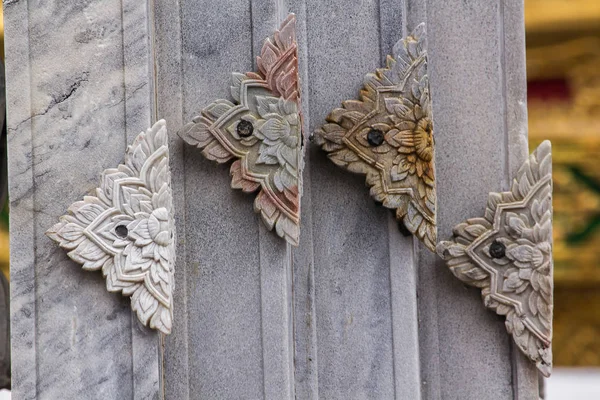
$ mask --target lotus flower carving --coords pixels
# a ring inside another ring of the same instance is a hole
[[[436,202],[432,108],[427,67],[426,32],[423,23],[410,35],[396,44],[392,55],[387,57],[387,66],[366,75],[359,100],[345,100],[340,108],[335,109],[326,117],[327,123],[315,132],[316,141],[335,164],[356,173],[364,174],[373,198],[384,206],[395,210],[396,217],[431,250],[435,250],[437,232],[436,225]]]
[[[254,208],[269,229],[274,229],[278,235],[294,245],[299,245],[300,199],[302,192],[302,175],[303,161],[297,51],[294,14],[290,14],[271,39],[266,40],[257,59],[258,72],[232,73],[231,94],[234,101],[217,100],[202,110],[200,114],[179,131],[179,135],[185,142],[202,150],[204,156],[221,164],[235,159],[231,166],[232,187],[248,192],[259,191],[254,202]]]
[[[481,289],[485,306],[506,317],[506,327],[520,350],[535,363],[543,375],[550,376],[552,364],[553,269],[552,246],[552,167],[550,142],[544,141],[534,152],[518,172],[510,192],[490,193],[484,217],[470,219],[454,227],[454,236],[451,241],[442,241],[437,247],[438,254],[445,259],[452,273],[463,282]]]
[[[111,292],[120,292],[125,296],[131,296],[131,306],[141,322],[168,335],[172,330],[175,247],[175,232],[169,163],[168,140],[165,120],[160,120],[152,127],[138,136],[127,150],[124,163],[115,168],[104,171],[100,185],[93,196],[87,196],[70,206],[67,214],[60,217],[60,221],[45,233],[68,252],[68,256],[89,271],[101,270],[106,279],[107,290]]]

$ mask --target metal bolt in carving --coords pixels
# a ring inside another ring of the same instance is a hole
[[[242,137],[250,137],[253,133],[254,128],[251,122],[246,120],[241,120],[238,124],[236,130],[239,136]]]
[[[500,242],[496,240],[491,243],[489,251],[491,257],[498,259],[503,258],[505,255],[506,248],[505,245]]]
[[[367,139],[368,143],[372,146],[379,146],[383,143],[384,139],[384,135],[382,131],[377,129],[372,129],[368,132],[367,137]]]

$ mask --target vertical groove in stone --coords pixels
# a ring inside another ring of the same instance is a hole
[[[303,194],[301,200],[301,226],[300,245],[292,250],[293,286],[293,326],[294,352],[293,357],[295,395],[297,399],[315,400],[319,398],[318,391],[317,345],[316,338],[314,267],[314,252],[313,232],[314,228],[311,181],[311,160],[310,143],[307,139],[311,133],[310,126],[310,82],[308,78],[308,56],[309,46],[307,34],[307,28],[309,24],[308,12],[305,0],[291,2],[289,11],[296,14],[296,30],[298,45],[299,71],[304,142],[305,162],[303,173]]]
[[[295,399],[295,380],[294,361],[295,349],[294,326],[295,317],[294,310],[293,272],[293,246],[285,241],[285,255],[284,268],[285,280],[284,287],[285,315],[287,318],[287,325],[285,328],[286,342],[284,346],[284,358],[283,362],[287,364],[287,372],[284,366],[284,371],[287,375],[287,387],[288,385],[287,395],[290,400]],[[286,0],[276,0],[276,13],[277,17],[276,24],[277,28],[286,19],[288,12],[288,6]],[[298,35],[296,31],[296,40],[298,40]],[[302,199],[300,197],[300,207]]]
[[[188,334],[189,324],[188,317],[186,251],[185,239],[187,210],[186,206],[185,167],[184,160],[185,156],[184,145],[174,133],[183,125],[182,81],[183,77],[182,53],[181,13],[180,3],[176,0],[161,0],[154,3],[153,53],[154,73],[156,77],[155,100],[156,119],[166,118],[170,141],[170,162],[177,234],[175,277],[173,333],[165,338],[161,347],[162,389],[165,399],[190,400],[190,358]]]
[[[389,246],[389,278],[391,326],[391,335],[393,359],[394,399],[420,399],[420,380],[418,327],[417,316],[417,262],[414,252],[414,237],[402,237],[398,229],[398,224],[393,213],[388,213],[387,222],[387,227]],[[407,7],[405,1],[379,0],[379,38],[381,67],[385,66],[387,56],[392,54],[393,46],[406,35]]]
[[[437,287],[438,271],[437,256],[417,243],[414,245],[417,281],[418,324],[419,328],[420,392],[423,399],[442,399],[440,364],[440,357],[441,351],[439,335],[439,320],[438,305],[439,301]],[[440,204],[443,200],[440,191],[440,165],[439,161],[443,152],[438,139],[440,128],[436,125],[436,104],[439,100],[436,96],[438,89],[434,83],[435,65],[435,52],[432,48],[432,37],[436,29],[442,29],[441,27],[437,27],[428,15],[430,0],[406,0],[406,20],[405,35],[407,35],[421,23],[426,23],[428,54],[428,68],[434,124],[436,167],[437,221],[438,241],[441,235],[440,212]]]
[[[505,11],[504,0],[498,0],[498,19],[497,23],[498,29],[498,55],[501,72],[500,77],[502,88],[502,100],[501,105],[504,118],[503,121],[503,129],[505,133],[501,150],[503,154],[504,158],[502,173],[503,177],[501,189],[504,191],[509,190],[509,177],[510,173],[509,160],[510,155],[509,146],[508,124],[507,107],[508,98],[507,97],[507,75],[506,66],[505,21]]]
[[[123,152],[139,133],[145,130],[153,124],[152,83],[152,57],[149,14],[149,5],[146,1],[132,0],[121,0],[121,5],[123,56],[124,105],[125,125],[124,131],[126,144]],[[159,333],[145,328],[138,323],[136,314],[132,313],[131,329],[133,393],[135,399],[156,398],[160,392],[160,368],[159,364],[160,348]]]
[[[392,324],[392,329],[395,395],[395,399],[421,399],[419,339],[418,328],[417,299],[417,275],[418,261],[415,255],[415,248],[414,243],[418,240],[413,237],[403,237],[398,230],[397,222],[393,215],[389,215],[388,226],[390,246],[390,289]]]
[[[173,333],[164,339],[164,346],[162,350],[162,366],[164,377],[164,386],[162,390],[166,398],[189,399],[189,374],[188,327],[186,271],[185,257],[186,249],[184,242],[186,223],[184,166],[183,162],[184,152],[182,144],[173,133],[183,125],[182,118],[183,113],[181,100],[182,86],[180,11],[178,1],[159,1],[154,4],[154,63],[156,67],[156,101],[155,108],[158,119],[163,118],[167,119],[167,128],[170,133],[170,156],[176,225],[178,236],[177,249],[177,261],[175,267],[174,318]],[[169,99],[169,101],[160,101],[160,99]],[[176,351],[176,356],[171,355]]]
[[[28,1],[23,1],[4,5],[6,68],[6,96],[7,108],[11,108],[7,115],[7,128],[10,204],[10,273],[11,283],[10,287],[12,374],[12,394],[13,398],[32,399],[37,398],[37,323],[35,266],[36,258],[30,247],[35,237],[35,227],[33,165],[33,135],[30,118],[33,114],[31,104],[31,80],[30,43]]]
[[[294,399],[294,394],[292,313],[290,308],[292,292],[288,282],[292,279],[291,246],[274,232],[267,229],[260,217],[256,214],[255,219],[259,227],[258,233],[260,282],[262,351],[263,355],[263,395],[265,399]],[[256,58],[260,53],[263,44],[267,37],[271,37],[284,19],[283,14],[288,15],[282,0],[251,0],[252,62],[256,71]]]

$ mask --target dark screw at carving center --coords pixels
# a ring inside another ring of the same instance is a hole
[[[497,259],[502,258],[505,256],[505,252],[506,248],[505,245],[495,240],[490,246],[489,252],[492,257]]]
[[[382,144],[384,140],[384,135],[382,131],[377,129],[372,129],[368,132],[367,137],[367,139],[368,143],[372,146],[378,146]]]
[[[248,137],[252,135],[253,131],[253,126],[251,122],[246,120],[241,120],[238,124],[236,130],[239,136],[242,137]]]
[[[128,228],[124,225],[118,225],[115,229],[115,234],[121,238],[126,238],[128,235]]]

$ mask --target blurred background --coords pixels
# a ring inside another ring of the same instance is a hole
[[[546,400],[579,399],[600,399],[600,0],[525,0],[525,15],[527,53],[529,136],[531,149],[544,139],[550,139],[553,145],[554,199],[554,239],[555,281],[553,353],[556,368],[546,386]]]
[[[528,96],[530,150],[546,139],[552,140],[554,165],[554,246],[555,268],[554,349],[555,369],[552,376],[546,383],[545,400],[600,399],[600,0],[525,0],[525,16],[527,47]],[[6,132],[4,120],[4,69],[1,65],[0,99],[2,134],[0,146],[0,271],[9,279],[8,207],[6,200]],[[0,349],[0,387],[10,385],[10,373],[2,370],[2,353]],[[3,18],[0,18],[0,57],[4,60],[4,37]],[[8,395],[0,392],[0,400]]]

